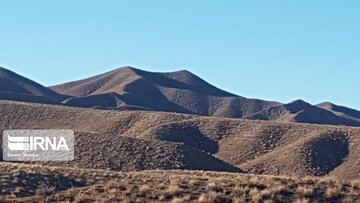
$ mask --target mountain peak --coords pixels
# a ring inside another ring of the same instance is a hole
[[[285,105],[286,108],[293,113],[294,113],[305,110],[306,109],[308,109],[314,107],[310,104],[301,99],[296,99],[298,100],[295,100]]]
[[[167,72],[153,72],[140,69],[130,66],[123,66],[103,74],[109,75],[107,74],[126,74],[133,73],[137,75],[140,75],[144,77],[153,77],[156,75],[161,75],[167,77],[169,77],[175,79],[184,78],[182,79],[187,78],[187,80],[193,79],[202,80],[202,79],[193,73],[188,70],[185,69],[177,71]]]
[[[311,104],[306,102],[307,101],[305,101],[301,99],[298,99],[293,101],[287,104],[290,105],[295,105],[300,106],[298,105],[303,106],[311,106]]]
[[[315,105],[320,108],[325,109],[334,113],[338,115],[340,114],[345,115],[352,116],[350,117],[355,118],[360,121],[360,111],[346,107],[337,105],[329,102],[326,102]]]
[[[113,73],[118,73],[120,74],[125,72],[130,73],[130,72],[135,73],[138,71],[142,71],[142,70],[129,66],[122,66],[124,67],[120,67],[106,73],[104,74]]]
[[[183,78],[181,79],[194,80],[203,80],[195,74],[185,69],[181,70],[172,72],[162,73],[169,76],[172,76],[174,78],[179,79]]]
[[[323,102],[318,104],[315,106],[322,107],[330,107],[334,106],[334,104],[330,102]]]
[[[183,69],[181,70],[172,72],[175,73],[183,74],[187,74],[196,75],[194,74],[188,70],[187,69]]]

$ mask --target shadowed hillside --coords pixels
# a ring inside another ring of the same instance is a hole
[[[316,105],[319,107],[327,110],[330,111],[339,116],[350,119],[360,121],[360,111],[355,110],[350,108],[345,107],[336,105],[328,102],[327,102]]]
[[[342,179],[350,179],[359,178],[360,165],[358,161],[360,157],[360,128],[353,127],[286,123],[205,117],[174,113],[135,111],[120,111],[98,110],[51,105],[13,102],[6,102],[0,101],[1,115],[0,129],[72,129],[76,131],[77,142],[75,149],[77,155],[75,162],[59,163],[45,163],[51,165],[87,168],[106,169],[122,171],[152,169],[197,169],[221,171],[242,171],[260,174],[311,176],[325,175],[329,174]]]
[[[5,100],[10,100],[30,102],[56,104],[60,102],[66,98],[66,96],[57,93],[37,83],[15,73],[6,69],[0,67],[0,99]]]

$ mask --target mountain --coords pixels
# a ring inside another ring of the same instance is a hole
[[[233,118],[242,118],[266,120],[273,120],[285,122],[294,122],[324,124],[358,126],[360,126],[359,116],[356,110],[346,108],[346,111],[337,113],[331,110],[312,105],[304,101],[300,100],[285,104],[241,97],[216,88],[199,77],[186,70],[168,73],[159,73],[149,72],[130,67],[124,67],[96,76],[86,79],[54,86],[49,88],[60,93],[73,96],[62,103],[71,106],[116,109],[147,110],[173,112],[210,116]]]
[[[353,120],[358,121],[360,122],[360,111],[355,110],[347,107],[341,106],[336,105],[329,102],[326,102],[322,103],[317,105],[317,106],[324,109],[329,111],[337,115],[338,116]]]
[[[360,120],[358,116],[359,112],[355,110],[343,107],[332,105],[335,108],[327,108],[327,105],[323,104],[316,106],[310,104],[302,100],[297,100],[287,104],[282,104],[271,106],[260,111],[254,114],[247,117],[245,117],[249,119],[270,120],[285,122],[292,122],[307,123],[322,124],[339,125],[356,126],[360,126]]]
[[[0,69],[0,131],[15,129],[73,129],[75,133],[75,160],[65,162],[22,162],[12,163],[1,160],[4,144],[0,141],[0,202],[139,202],[263,202],[268,201],[291,202],[315,201],[322,202],[359,202],[360,154],[360,132],[359,123],[359,111],[329,103],[323,103],[315,106],[299,99],[287,104],[245,98],[220,90],[187,71],[167,73],[153,73],[126,67],[84,80],[47,88],[5,69]]]
[[[5,100],[11,100],[29,102],[41,103],[56,104],[67,98],[67,96],[62,95],[51,90],[31,80],[24,77],[4,68],[0,68],[0,99]]]
[[[0,99],[40,103],[57,104],[78,107],[118,110],[138,110],[172,112],[208,116],[231,118],[242,118],[258,120],[265,120],[283,122],[292,122],[322,124],[356,126],[360,126],[360,115],[359,111],[329,103],[325,103],[315,106],[301,100],[296,101],[286,104],[242,97],[222,90],[208,83],[199,77],[186,70],[166,73],[149,72],[130,67],[122,67],[106,73],[81,80],[58,85],[47,88],[33,81],[0,67]]]
[[[168,73],[157,73],[149,72],[129,67],[123,67],[110,72],[79,81],[67,83],[51,87],[51,89],[60,93],[73,96],[62,103],[71,106],[85,107],[120,108],[136,108],[158,111],[175,112],[193,114],[208,116],[229,117],[238,118],[252,114],[262,109],[278,103],[245,98],[226,92],[215,87],[190,72],[185,70]]]

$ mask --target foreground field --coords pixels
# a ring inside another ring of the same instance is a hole
[[[276,201],[287,202],[312,202],[316,200],[322,202],[360,202],[360,181],[344,182],[327,177],[322,178],[306,177],[302,178],[296,177],[253,175],[246,174],[219,172],[189,171],[174,170],[166,171],[161,170],[134,172],[114,172],[110,171],[59,167],[46,167],[38,165],[0,163],[1,172],[0,177],[2,190],[0,194],[3,202],[132,202],[197,202],[201,203],[224,202],[272,202]]]

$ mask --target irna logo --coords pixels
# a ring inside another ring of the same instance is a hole
[[[32,136],[24,137],[16,137],[9,135],[8,136],[8,148],[11,150],[21,150],[25,151],[42,150],[56,150],[54,151],[64,150],[69,151],[69,148],[66,141],[64,137],[30,137]]]
[[[3,133],[3,160],[8,161],[70,161],[74,160],[74,134],[73,130],[5,130]]]

